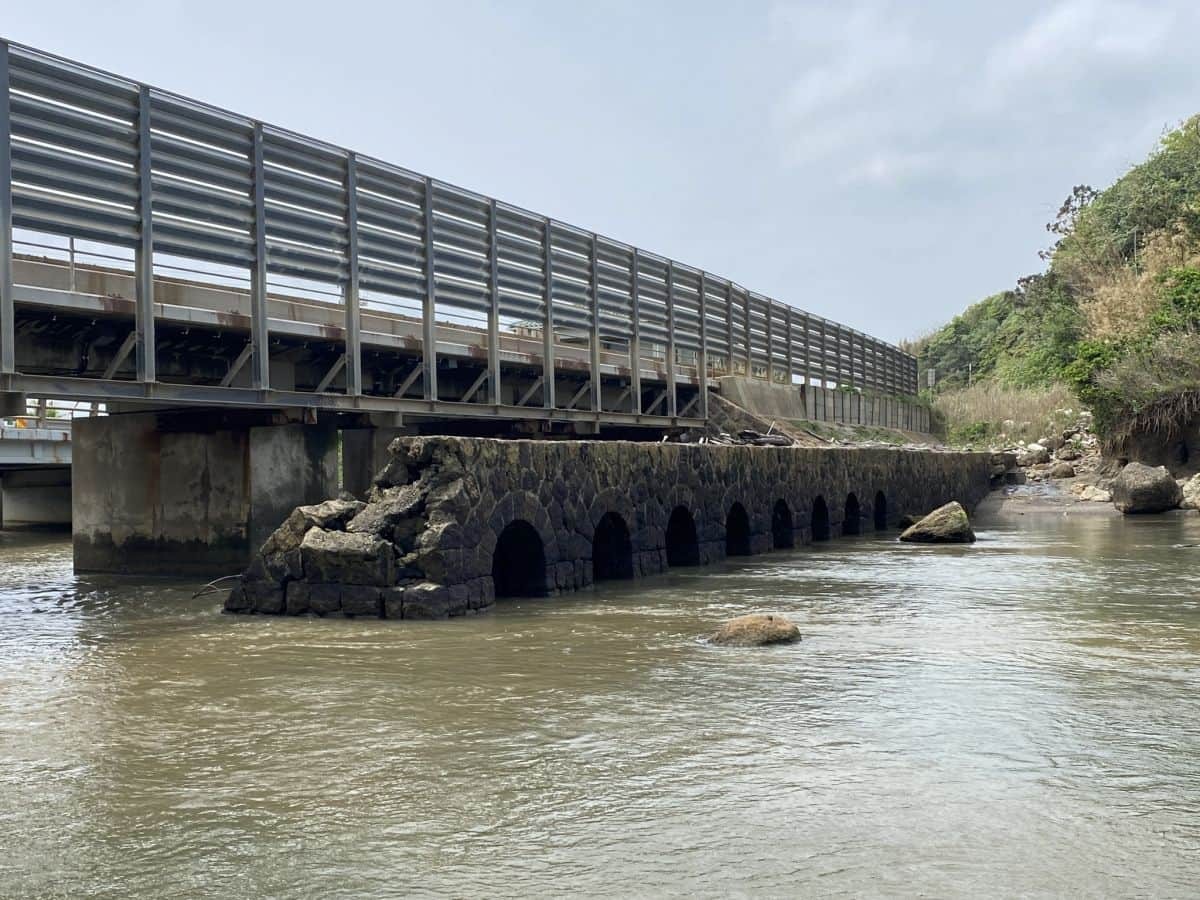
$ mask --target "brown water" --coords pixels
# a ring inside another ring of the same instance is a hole
[[[1200,545],[1200,517],[1133,521],[1031,517],[984,530],[974,548],[915,548],[867,537],[547,601],[512,603],[489,617],[438,624],[225,617],[215,596],[192,601],[193,584],[73,577],[67,541],[43,536],[0,535],[0,896],[263,897],[794,895],[1195,895],[1200,877]],[[801,645],[764,650],[715,649],[696,638],[727,616],[766,608],[791,614],[805,633]]]

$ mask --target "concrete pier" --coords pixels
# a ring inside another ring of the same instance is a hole
[[[170,411],[154,413],[131,413],[78,421],[75,427],[72,489],[74,562],[76,571],[158,574],[227,574],[242,569],[251,553],[296,505],[322,500],[337,493],[337,431],[331,427],[297,424],[255,424],[253,419]]]

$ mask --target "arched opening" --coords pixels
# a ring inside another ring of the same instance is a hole
[[[694,566],[699,564],[699,550],[697,534],[693,517],[685,507],[679,506],[673,510],[669,519],[666,535],[667,564],[672,567],[681,566]]]
[[[597,582],[607,580],[630,579],[634,576],[632,545],[628,529],[624,520],[619,514],[610,511],[601,518],[595,529],[592,546],[593,580]]]
[[[874,528],[878,531],[886,530],[888,518],[887,509],[887,501],[885,496],[882,491],[878,491],[875,496],[873,507]]]
[[[842,533],[846,535],[861,535],[862,526],[861,507],[855,493],[849,493],[846,499],[844,513]]]
[[[772,533],[774,549],[788,549],[793,548],[795,544],[793,520],[789,507],[783,499],[777,499],[772,512]]]
[[[726,556],[750,556],[750,526],[748,514],[742,504],[735,502],[730,509],[726,521]]]
[[[506,526],[499,536],[493,556],[492,572],[496,597],[511,597],[544,596],[546,592],[546,567],[543,543],[536,529],[526,520],[515,520]]]
[[[823,496],[817,496],[813,503],[811,522],[812,541],[825,541],[830,539],[830,522],[828,509]]]

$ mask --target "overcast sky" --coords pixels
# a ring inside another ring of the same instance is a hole
[[[1044,226],[1075,183],[1104,186],[1151,150],[1162,131],[1200,109],[1200,3],[1067,0],[1040,3],[572,2],[256,2],[223,0],[6,2],[0,30],[8,37],[364,152],[693,264],[785,301],[891,340],[913,336],[1041,266],[1036,251],[1048,243]]]

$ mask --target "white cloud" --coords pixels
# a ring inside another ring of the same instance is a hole
[[[989,53],[988,75],[995,83],[1044,77],[1049,73],[1056,78],[1088,75],[1087,70],[1097,66],[1140,64],[1151,61],[1162,52],[1179,18],[1179,10],[1171,7],[1100,0],[1064,0],[1037,17],[1012,39],[1000,43]]]

